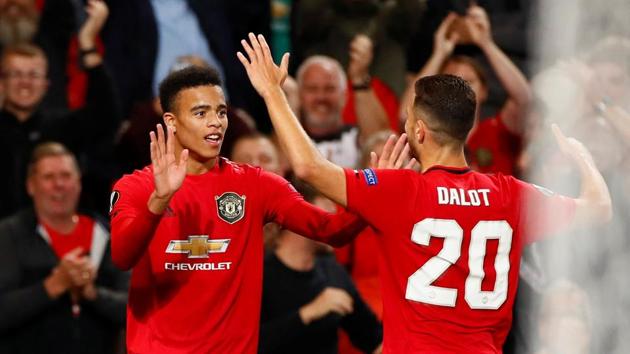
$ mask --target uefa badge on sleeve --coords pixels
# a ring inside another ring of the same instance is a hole
[[[219,196],[214,196],[217,204],[217,212],[219,217],[226,222],[230,224],[233,224],[242,219],[244,215],[245,211],[245,202],[246,196],[240,196],[233,192],[226,192]]]

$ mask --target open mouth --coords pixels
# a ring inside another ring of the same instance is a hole
[[[204,140],[209,143],[213,144],[217,144],[221,141],[222,137],[222,135],[218,133],[213,133],[205,136]]]

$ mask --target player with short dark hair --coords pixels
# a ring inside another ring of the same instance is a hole
[[[190,67],[170,74],[162,83],[160,90],[167,133],[158,125],[157,134],[151,132],[151,166],[122,178],[116,183],[112,197],[112,257],[116,265],[123,269],[133,268],[128,307],[127,343],[129,352],[158,353],[198,352],[209,353],[255,353],[257,348],[261,294],[263,246],[262,230],[265,223],[273,221],[295,232],[328,241],[350,237],[365,226],[355,217],[348,214],[335,216],[309,205],[283,178],[248,165],[234,163],[218,156],[228,124],[225,98],[215,71],[206,68]]]
[[[405,129],[412,152],[421,164],[421,173],[411,170],[346,170],[326,160],[314,147],[288,105],[280,86],[287,74],[288,55],[284,56],[279,68],[273,63],[268,46],[263,37],[250,34],[249,41],[241,41],[247,56],[237,53],[253,85],[266,102],[276,132],[296,175],[338,203],[361,216],[375,231],[382,241],[383,260],[381,266],[384,309],[384,353],[500,353],[510,326],[522,248],[546,235],[579,223],[608,222],[612,214],[609,192],[588,151],[576,139],[567,139],[556,127],[554,132],[562,150],[578,165],[581,172],[582,194],[576,199],[561,196],[502,174],[487,175],[471,171],[464,156],[465,131],[472,126],[475,116],[475,95],[464,79],[448,75],[426,77],[416,82],[414,103],[409,105]]]

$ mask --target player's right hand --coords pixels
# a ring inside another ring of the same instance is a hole
[[[392,134],[388,139],[383,147],[380,157],[376,152],[372,151],[370,155],[370,167],[376,169],[401,169],[404,164],[404,169],[412,169],[416,167],[417,163],[415,158],[410,158],[410,147],[408,143],[406,134],[402,134],[396,141],[396,135]]]
[[[353,298],[344,290],[339,288],[327,287],[312,301],[300,309],[300,315],[304,323],[307,324],[324,317],[331,313],[336,313],[343,316],[353,312]]]
[[[590,165],[595,166],[593,158],[591,154],[588,150],[581,142],[574,138],[566,137],[560,129],[557,124],[552,124],[552,131],[562,153],[570,157],[575,163],[580,164],[585,163]]]
[[[165,200],[169,200],[181,186],[186,175],[186,164],[188,157],[188,150],[184,149],[181,154],[178,162],[175,156],[174,142],[175,138],[171,127],[167,127],[167,140],[162,125],[158,123],[157,128],[157,137],[154,132],[150,132],[150,147],[155,187],[154,196],[159,199]]]

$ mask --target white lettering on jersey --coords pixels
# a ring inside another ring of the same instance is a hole
[[[173,263],[165,262],[165,270],[184,271],[191,271],[204,270],[202,271],[230,270],[232,262],[202,263]]]
[[[443,205],[477,206],[481,206],[482,200],[484,206],[489,206],[489,202],[488,195],[490,191],[489,189],[481,189],[465,190],[462,188],[457,188],[437,187],[438,204]]]

